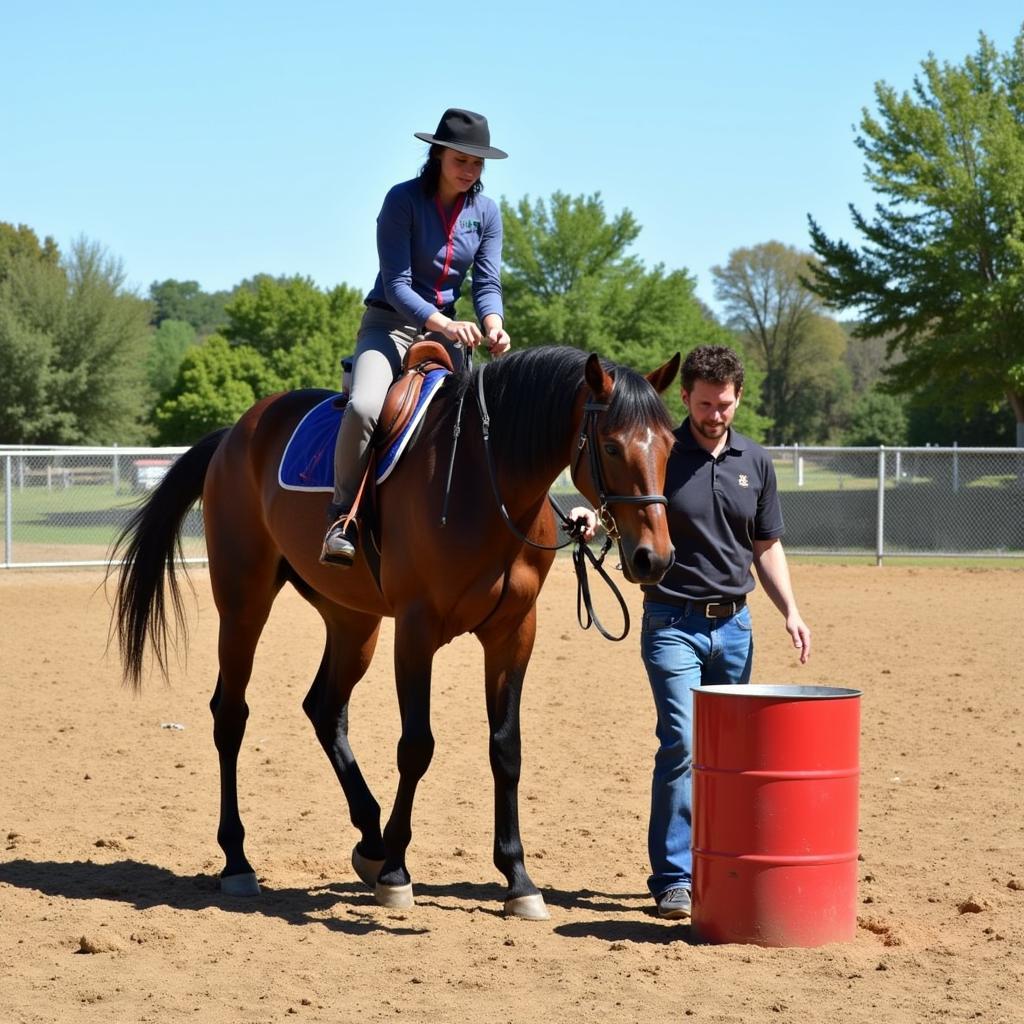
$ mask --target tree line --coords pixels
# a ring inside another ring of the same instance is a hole
[[[1008,54],[1000,54],[982,34],[977,51],[958,66],[926,59],[911,91],[900,95],[883,82],[876,85],[876,113],[865,110],[856,140],[878,201],[872,217],[850,207],[859,245],[829,238],[811,216],[808,250],[771,240],[735,250],[711,272],[721,318],[700,302],[688,270],[645,265],[634,251],[641,227],[628,209],[610,215],[598,194],[501,201],[505,230],[503,278],[507,323],[516,345],[569,344],[644,370],[699,344],[728,344],[742,353],[749,373],[737,428],[769,444],[1024,444],[1024,138],[1024,29]],[[146,298],[126,290],[123,266],[95,242],[79,238],[64,252],[26,226],[0,223],[0,443],[191,443],[208,430],[232,422],[259,397],[285,388],[338,386],[340,358],[353,350],[365,287],[319,288],[309,277],[256,275],[223,292],[204,292],[196,281],[154,281]],[[668,403],[681,416],[678,395]]]

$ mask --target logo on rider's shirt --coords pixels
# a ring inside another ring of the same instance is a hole
[[[738,474],[738,482],[739,486],[745,488],[749,486],[749,482],[747,474]]]
[[[463,218],[459,220],[459,225],[462,230],[471,230],[479,232],[481,228],[481,222],[479,219],[467,218]]]

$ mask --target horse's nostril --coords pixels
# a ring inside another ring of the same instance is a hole
[[[658,557],[654,549],[648,546],[638,546],[633,553],[630,565],[635,582],[656,582],[661,579],[674,562],[674,549],[670,548],[667,557]]]
[[[633,564],[634,570],[638,577],[645,578],[651,574],[653,563],[652,552],[650,548],[645,546],[641,546],[636,549],[633,556]]]

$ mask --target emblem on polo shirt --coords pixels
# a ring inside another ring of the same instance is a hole
[[[738,474],[738,483],[740,487],[748,487],[749,483],[748,476],[745,474]]]

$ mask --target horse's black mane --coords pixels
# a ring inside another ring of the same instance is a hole
[[[583,383],[587,352],[568,346],[551,346],[518,350],[486,364],[485,396],[491,423],[491,441],[496,458],[510,471],[527,474],[552,456],[552,439],[565,439],[571,427],[573,398]],[[603,366],[616,380],[611,403],[604,423],[610,430],[629,429],[645,425],[671,430],[673,425],[664,404],[643,376],[630,368],[602,359]],[[459,389],[467,389],[465,405],[476,406],[477,376],[485,367],[477,367],[459,380]]]

